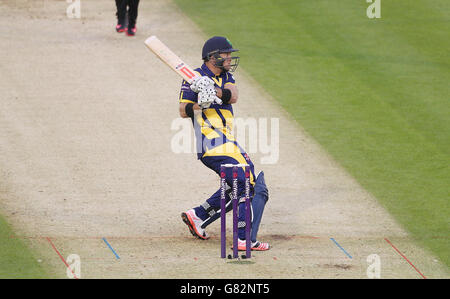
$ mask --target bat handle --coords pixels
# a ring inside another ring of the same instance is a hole
[[[196,75],[196,76],[191,78],[187,80],[186,81],[190,84],[192,84],[193,83],[195,79],[199,78],[201,76]]]

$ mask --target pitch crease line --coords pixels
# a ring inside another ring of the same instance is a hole
[[[75,279],[79,279],[78,278],[75,274],[74,272],[67,263],[55,246],[49,237],[46,238],[47,240],[50,244],[54,250],[66,266],[71,272],[73,275]]]
[[[119,256],[109,243],[107,241],[105,238],[102,238],[102,239],[109,248],[113,253],[115,255],[116,259],[120,259],[120,257]]]
[[[352,256],[338,243],[334,238],[330,238],[330,240],[331,240],[335,243],[337,247],[341,249],[351,260],[352,258]]]
[[[384,240],[391,245],[392,248],[404,259],[416,270],[416,272],[420,274],[425,280],[427,278],[411,263],[408,258],[401,253],[386,237]]]

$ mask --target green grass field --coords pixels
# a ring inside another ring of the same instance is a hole
[[[220,3],[202,0],[175,0],[179,7],[199,25],[207,35],[223,35],[228,37],[236,48],[240,49],[241,66],[254,78],[343,166],[405,227],[418,242],[433,251],[446,265],[450,266],[449,216],[450,146],[450,84],[450,40],[448,36],[450,29],[450,2],[446,0],[409,1],[405,0],[381,1],[381,19],[369,19],[365,13],[369,4],[362,0],[316,0],[312,1],[290,0],[232,0]]]
[[[45,270],[41,267],[28,248],[20,239],[12,238],[13,234],[8,224],[0,217],[0,279],[26,279],[49,278],[49,277]]]

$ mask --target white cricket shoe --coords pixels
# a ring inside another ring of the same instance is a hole
[[[206,233],[206,232],[201,226],[203,222],[196,214],[194,209],[190,209],[185,213],[181,213],[181,217],[183,221],[188,227],[192,235],[200,239],[205,240],[209,239],[209,237]]]

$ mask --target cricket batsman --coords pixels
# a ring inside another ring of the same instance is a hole
[[[191,84],[183,79],[179,99],[179,113],[182,118],[191,118],[196,136],[198,158],[204,165],[220,175],[220,165],[225,164],[248,164],[250,168],[250,194],[252,210],[251,239],[252,250],[262,251],[269,250],[269,244],[257,241],[257,234],[265,205],[268,199],[268,192],[264,179],[264,173],[260,172],[255,178],[254,166],[248,155],[239,145],[232,134],[234,117],[232,105],[237,103],[239,94],[232,72],[238,67],[239,57],[231,55],[237,51],[226,37],[214,36],[206,41],[202,50],[202,58],[204,62],[200,68],[194,69],[198,76]],[[201,204],[181,214],[182,220],[188,227],[193,236],[206,241],[209,237],[205,230],[207,226],[220,217],[220,188]],[[245,167],[238,167],[238,250],[245,251]],[[232,209],[231,197],[232,175],[232,168],[225,168],[227,186],[226,197],[226,212]]]

